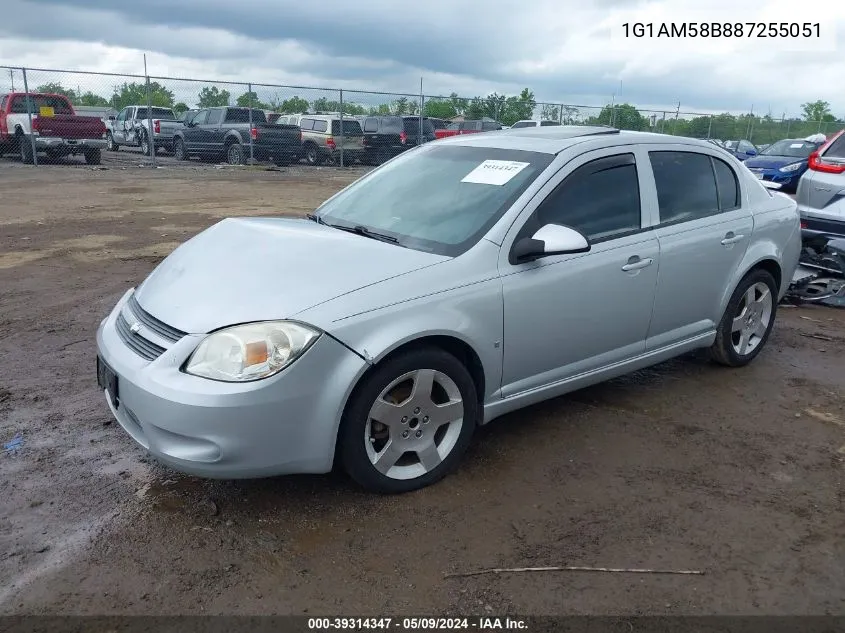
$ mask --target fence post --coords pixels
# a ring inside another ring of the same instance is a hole
[[[344,123],[343,92],[341,88],[339,91],[339,112],[340,152],[340,167],[343,168],[345,164],[344,157],[344,142],[345,136]]]
[[[146,55],[144,55],[145,85],[147,101],[147,116],[149,145],[150,151],[150,157],[154,168],[156,165],[156,153],[155,142],[153,133],[152,108],[152,99],[150,83],[150,79],[147,72],[146,59]]]
[[[31,144],[31,148],[34,166],[38,166],[38,163],[35,139],[32,126],[32,101],[29,93],[27,76],[25,68],[22,68],[22,72],[24,84],[24,90],[26,94],[27,111],[29,123],[29,141]],[[25,143],[25,138],[20,141]]]
[[[563,104],[560,104],[559,113],[559,124],[562,125],[563,125]]]
[[[249,164],[252,165],[254,162],[253,128],[253,111],[252,88],[251,83],[248,83],[248,101],[249,131],[249,136],[250,158]]]
[[[712,113],[709,117],[709,122],[708,127],[707,138],[708,140],[711,138],[712,124],[713,120],[713,116]]]
[[[420,83],[420,92],[419,115],[419,124],[418,137],[417,142],[420,147],[425,141],[423,125],[423,108],[424,104],[423,85],[423,79],[421,76]]]
[[[789,132],[791,125],[791,119],[790,119],[788,120],[787,121],[787,125],[786,138],[790,137],[789,136]]]

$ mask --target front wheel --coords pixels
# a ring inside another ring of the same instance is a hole
[[[146,156],[150,156],[150,145],[148,136],[146,133],[142,133],[140,140],[140,148],[142,153]]]
[[[775,320],[778,290],[774,279],[769,272],[757,268],[744,277],[733,293],[717,330],[717,337],[711,348],[711,355],[715,361],[725,366],[740,367],[748,364],[759,354],[767,341]]]
[[[175,159],[181,161],[188,160],[188,156],[184,146],[184,142],[181,138],[177,138],[174,142],[174,155]]]
[[[306,147],[305,151],[305,155],[306,161],[309,165],[319,165],[323,162],[323,158],[320,153],[318,147],[313,143],[309,143]]]
[[[32,145],[30,139],[23,135],[19,135],[19,148],[21,159],[24,164],[34,164],[34,154]]]
[[[466,367],[452,355],[442,350],[431,348],[406,352],[384,362],[365,378],[347,405],[338,439],[340,456],[347,472],[359,484],[370,491],[382,493],[401,493],[428,486],[443,478],[456,467],[467,447],[479,420],[480,405],[475,385]]]
[[[108,133],[107,138],[107,151],[119,151],[119,145],[115,141],[113,137],[112,133]]]

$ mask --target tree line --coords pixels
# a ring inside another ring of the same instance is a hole
[[[799,138],[819,132],[828,133],[842,128],[843,121],[833,115],[829,102],[819,100],[803,103],[801,116],[777,119],[768,114],[762,115],[725,113],[687,118],[668,111],[659,113],[640,112],[634,105],[626,103],[607,105],[589,114],[571,105],[538,104],[532,91],[527,88],[517,95],[492,94],[466,98],[453,93],[447,97],[425,97],[422,110],[422,116],[446,119],[462,116],[467,119],[490,118],[508,126],[520,120],[532,118],[540,105],[539,119],[556,121],[563,124],[608,125],[625,130],[654,131],[690,137],[729,140],[746,139],[759,144],[789,137]],[[198,93],[195,106],[201,108],[234,105],[269,110],[285,114],[299,114],[307,112],[341,112],[348,115],[420,115],[420,100],[402,96],[390,102],[367,106],[353,101],[342,101],[321,97],[310,101],[297,95],[285,99],[268,97],[263,101],[255,91],[245,92],[235,97],[228,90],[213,86],[203,86]],[[127,105],[147,104],[147,87],[145,83],[127,82],[115,87],[110,99],[91,92],[65,88],[61,83],[51,82],[38,86],[37,91],[64,94],[76,105],[110,107],[119,110]],[[152,105],[171,108],[178,112],[189,110],[189,104],[176,101],[174,92],[158,82],[149,82]]]

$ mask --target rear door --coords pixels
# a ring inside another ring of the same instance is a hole
[[[711,332],[721,319],[720,306],[725,289],[734,277],[747,249],[753,229],[753,218],[749,208],[743,204],[739,181],[732,166],[717,156],[689,146],[648,146],[648,159],[643,168],[651,172],[645,197],[649,204],[657,206],[659,222],[654,230],[660,244],[659,279],[652,320],[647,341],[647,349],[653,350]]]

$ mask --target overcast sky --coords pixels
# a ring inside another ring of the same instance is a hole
[[[308,2],[279,0],[2,0],[4,18],[0,24],[0,64],[143,74],[142,53],[146,53],[150,75],[248,81],[279,84],[418,93],[421,76],[426,94],[484,95],[494,92],[513,94],[528,86],[538,100],[590,105],[626,101],[642,107],[674,108],[679,101],[686,112],[747,111],[798,114],[802,102],[819,99],[830,101],[835,115],[845,118],[845,2],[816,3],[757,0],[527,0],[518,4],[496,0],[432,0],[422,3],[370,0]],[[704,21],[821,22],[821,38],[775,39],[744,38],[649,40],[623,37],[622,23]],[[107,96],[116,80],[64,76],[66,86],[97,87]],[[316,93],[277,91],[283,98],[296,92],[313,99]],[[44,73],[38,73],[33,84],[51,79]],[[9,78],[0,76],[0,89],[8,86]],[[196,92],[186,84],[178,92]]]

